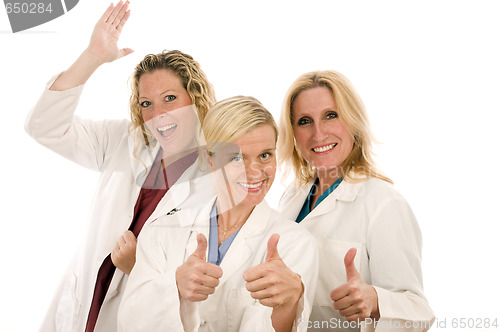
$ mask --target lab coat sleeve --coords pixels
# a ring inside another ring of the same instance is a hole
[[[49,89],[56,77],[50,80],[38,101],[29,113],[25,122],[25,129],[28,134],[41,144],[68,159],[90,169],[99,170],[128,132],[129,120],[107,120],[99,121],[83,120],[74,114],[78,104],[84,86],[82,85],[62,91],[50,91]]]
[[[184,331],[181,316],[181,311],[186,315],[196,315],[196,306],[191,306],[192,303],[180,303],[175,277],[176,267],[169,265],[166,259],[167,255],[163,251],[155,236],[155,227],[146,227],[143,231],[137,245],[136,256],[136,263],[129,277],[118,313],[118,332],[155,331]]]
[[[400,330],[409,331],[427,331],[434,320],[434,314],[428,304],[423,292],[423,286],[421,264],[422,239],[420,229],[414,215],[406,201],[400,196],[390,197],[382,203],[371,217],[369,225],[367,245],[372,283],[376,290],[378,297],[380,316],[375,332],[384,332]]]
[[[312,308],[318,274],[318,251],[316,242],[313,236],[305,229],[301,228],[299,232],[287,233],[280,234],[280,239],[278,243],[278,252],[288,268],[300,276],[304,287],[304,291],[299,301],[293,326],[292,331],[306,332],[307,328],[307,324]],[[243,318],[240,331],[274,331],[271,320],[272,308],[261,305],[257,300],[255,304],[247,309]]]

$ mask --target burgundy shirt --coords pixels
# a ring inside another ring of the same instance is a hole
[[[137,238],[144,224],[154,211],[162,198],[169,189],[169,183],[175,183],[188,167],[193,164],[197,157],[197,153],[192,153],[165,167],[162,159],[163,153],[161,148],[157,155],[150,171],[140,191],[134,210],[134,216],[129,229]],[[98,272],[95,288],[86,326],[86,332],[93,332],[98,318],[99,312],[114,274],[116,268],[113,264],[111,258],[111,253],[104,260]]]

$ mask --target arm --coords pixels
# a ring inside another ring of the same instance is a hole
[[[87,48],[71,66],[68,70],[62,73],[54,82],[49,89],[52,91],[61,91],[81,85],[85,83],[99,66],[107,62],[111,62],[133,52],[130,48],[118,49],[117,44],[119,37],[124,25],[130,16],[130,12],[128,9],[128,1],[124,4],[121,0],[116,7],[111,4],[97,23],[92,34],[90,42]]]
[[[426,300],[423,290],[423,285],[421,265],[421,259],[422,241],[420,229],[416,219],[406,201],[400,196],[388,198],[385,204],[381,204],[369,223],[367,247],[370,257],[369,266],[373,285],[377,293],[378,299],[378,310],[381,320],[398,320],[414,322],[420,322],[420,326],[405,331],[427,331],[434,320],[434,314]],[[387,331],[391,329],[380,326],[376,331]]]
[[[81,165],[92,169],[99,170],[107,157],[125,135],[128,135],[128,121],[123,120],[105,121],[93,121],[83,120],[74,115],[83,88],[83,84],[99,65],[112,59],[111,54],[122,56],[131,52],[128,48],[118,52],[116,45],[119,34],[129,15],[129,11],[126,11],[127,5],[120,5],[116,7],[110,6],[95,27],[89,46],[75,63],[52,83],[51,82],[27,117],[25,127],[26,132],[41,144],[61,155]],[[114,14],[116,20],[120,19],[116,28],[110,21]],[[101,48],[101,57],[96,56]]]

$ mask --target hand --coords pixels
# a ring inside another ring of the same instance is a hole
[[[130,10],[128,10],[129,1],[124,3],[121,1],[115,6],[111,4],[99,20],[94,28],[87,51],[88,52],[99,59],[103,63],[110,62],[134,52],[129,48],[119,49],[117,43],[123,28],[130,15]]]
[[[207,240],[203,234],[197,234],[197,247],[194,253],[188,258],[184,264],[177,268],[176,275],[177,288],[180,296],[192,302],[203,301],[207,299],[209,295],[214,293],[216,288],[223,273],[222,269],[218,266],[211,263],[206,262]]]
[[[374,287],[365,283],[354,265],[354,260],[356,253],[356,248],[351,248],[345,255],[344,261],[347,279],[348,282],[336,288],[331,292],[330,297],[334,302],[333,307],[340,312],[338,313],[345,317],[347,321],[362,321],[370,317],[378,319],[379,317],[378,302],[378,296]]]
[[[116,243],[114,248],[111,254],[111,259],[114,265],[119,269],[125,273],[129,275],[132,269],[135,264],[136,258],[136,251],[137,241],[135,236],[132,232],[128,230],[122,235]]]
[[[257,265],[246,270],[243,275],[244,280],[247,282],[246,287],[254,299],[258,299],[261,304],[269,307],[292,306],[296,305],[302,294],[303,290],[303,285],[300,276],[295,273],[288,268],[279,255],[277,247],[280,235],[274,234],[268,239],[266,259],[264,263]]]

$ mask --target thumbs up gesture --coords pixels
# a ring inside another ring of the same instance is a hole
[[[203,301],[207,299],[209,295],[214,293],[216,288],[223,273],[222,269],[218,266],[214,264],[206,262],[207,240],[203,234],[197,234],[197,248],[181,266],[176,269],[176,282],[180,297],[182,297],[192,302]]]
[[[362,321],[370,317],[375,318],[379,318],[378,301],[378,296],[374,287],[365,283],[362,279],[354,264],[354,259],[357,251],[355,248],[351,248],[346,254],[344,258],[344,263],[346,272],[347,282],[331,291],[330,296],[333,302],[333,307],[340,312],[338,313],[345,317],[347,321]]]
[[[300,276],[295,273],[288,268],[279,255],[277,246],[279,239],[279,234],[273,234],[269,239],[267,245],[267,254],[264,263],[257,265],[246,270],[243,275],[244,280],[247,282],[246,286],[247,290],[251,292],[251,296],[259,301],[262,305],[270,307],[275,307],[287,305],[295,305],[301,297],[303,290],[302,282]]]

